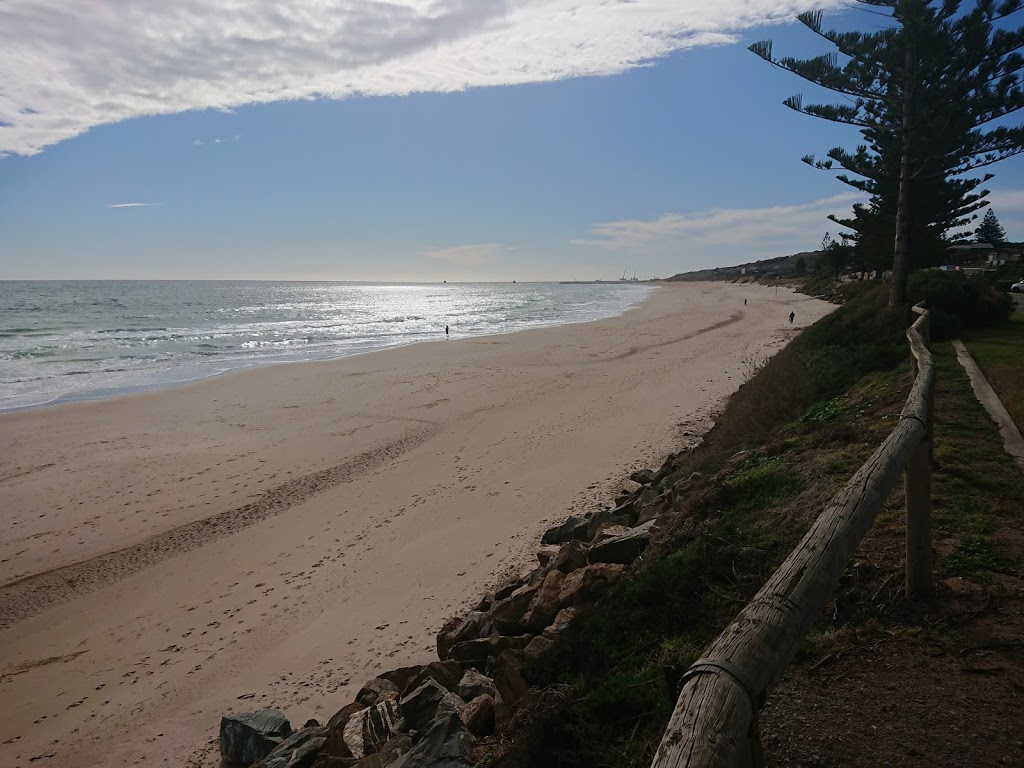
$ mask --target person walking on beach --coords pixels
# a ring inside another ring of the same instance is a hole
[[[445,329],[446,339],[449,338],[449,326],[447,325],[446,324]]]
[[[747,300],[745,297],[744,302],[744,306],[748,305],[747,304]]]
[[[795,312],[791,311],[789,315],[789,322],[792,324],[794,321],[795,316]]]

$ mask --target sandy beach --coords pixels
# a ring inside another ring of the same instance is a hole
[[[833,308],[822,301],[763,286],[700,283],[661,286],[644,305],[612,320],[480,338],[454,338],[327,362],[280,365],[218,377],[164,391],[0,415],[0,757],[2,766],[217,765],[216,731],[221,713],[277,706],[298,726],[310,717],[325,721],[377,670],[434,659],[434,635],[444,620],[508,573],[525,568],[546,525],[610,500],[632,469],[654,465],[710,427],[715,411],[758,362]]]

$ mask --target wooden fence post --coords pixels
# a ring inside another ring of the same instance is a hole
[[[906,537],[906,597],[927,596],[932,593],[931,562],[930,507],[931,473],[930,451],[931,441],[926,437],[917,446],[907,466],[905,475]]]

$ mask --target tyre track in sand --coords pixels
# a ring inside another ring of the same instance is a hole
[[[338,485],[349,482],[425,443],[439,431],[439,427],[429,424],[418,428],[397,439],[355,456],[335,466],[290,480],[266,491],[255,501],[176,527],[133,545],[80,562],[24,577],[0,587],[0,630],[101,589],[175,556],[236,533],[252,525],[285,512],[310,498]]]

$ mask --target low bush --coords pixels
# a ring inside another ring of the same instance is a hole
[[[911,275],[908,284],[908,296],[913,303],[924,300],[932,311],[931,338],[937,341],[955,338],[962,329],[994,325],[1007,322],[1013,312],[1013,302],[1007,294],[983,278],[969,278],[960,272],[918,271]]]

